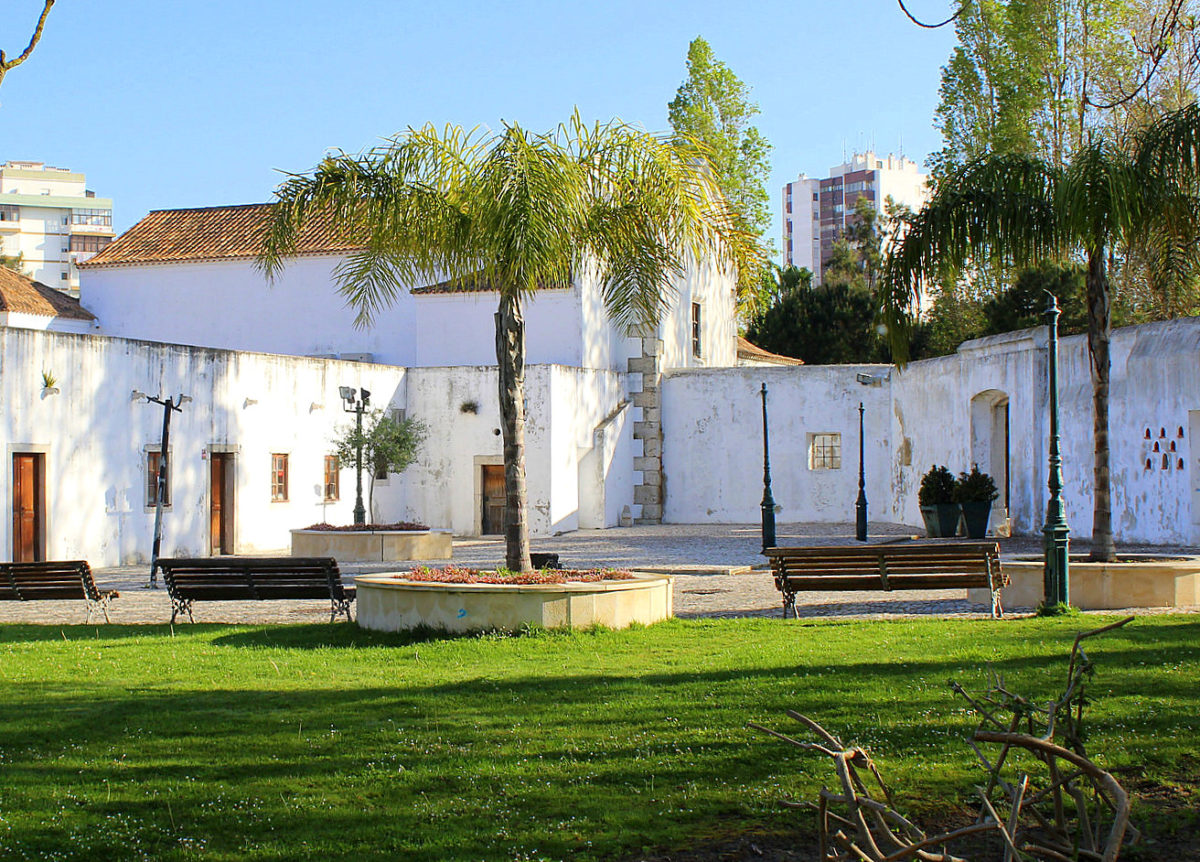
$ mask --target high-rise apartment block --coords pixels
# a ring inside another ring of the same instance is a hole
[[[829,178],[813,179],[803,174],[783,187],[783,260],[785,266],[806,267],[812,271],[814,284],[821,284],[823,266],[829,259],[834,243],[852,221],[857,200],[862,196],[871,201],[881,214],[887,198],[918,211],[929,195],[925,176],[915,162],[903,156],[888,155],[881,157],[872,152],[853,155],[846,163],[831,168]]]
[[[114,238],[111,199],[97,197],[87,188],[84,174],[29,161],[9,161],[0,166],[0,255],[10,258],[21,257],[20,271],[37,281],[77,297],[79,290],[79,277],[76,265],[104,248]]]

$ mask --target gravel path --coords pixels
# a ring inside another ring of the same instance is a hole
[[[675,614],[681,618],[779,617],[782,602],[761,555],[758,525],[666,525],[580,531],[533,541],[533,550],[560,554],[562,564],[576,569],[607,565],[675,575]],[[804,593],[797,596],[797,613],[800,618],[889,618],[913,616],[987,617],[988,607],[969,603],[965,591],[925,591]],[[110,609],[111,622],[128,624],[165,623],[170,619],[170,604],[165,588],[147,589],[149,568],[145,565],[97,569],[94,573],[100,589],[117,589],[121,594]],[[328,604],[317,601],[212,602],[195,605],[196,621],[231,623],[283,623],[328,621]],[[0,602],[0,623],[81,624],[86,616],[82,602],[57,601],[51,602]],[[853,524],[783,524],[776,529],[779,545],[855,545]],[[492,569],[504,561],[503,541],[492,537],[455,539],[454,563]],[[868,531],[872,542],[900,542],[916,537],[914,529],[873,523]],[[1040,536],[1000,539],[1003,556],[1040,552]],[[411,565],[392,563],[345,563],[340,568],[349,583],[355,574],[394,571]],[[1129,552],[1198,553],[1195,547],[1121,547]],[[1074,542],[1073,551],[1086,551],[1086,542]],[[1200,608],[1168,609],[1177,612],[1200,612]]]

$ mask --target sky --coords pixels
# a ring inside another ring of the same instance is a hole
[[[360,152],[411,126],[452,124],[496,128],[507,120],[538,131],[552,129],[577,108],[588,121],[617,118],[656,131],[668,131],[667,106],[685,77],[689,41],[700,35],[751,90],[761,112],[753,121],[773,145],[769,189],[776,211],[782,186],[801,172],[820,177],[854,151],[901,152],[920,163],[941,144],[933,121],[941,72],[953,45],[952,28],[924,30],[911,23],[893,0],[734,0],[573,2],[569,0],[316,2],[305,0],[57,0],[35,53],[0,83],[0,160],[34,160],[84,173],[96,195],[114,199],[114,228],[122,232],[151,210],[269,201],[284,173],[309,171],[329,149]],[[8,0],[0,26],[0,45],[11,58],[25,48],[42,5],[41,0]],[[930,22],[947,18],[951,0],[905,0],[912,14]],[[771,234],[780,245],[778,213]]]

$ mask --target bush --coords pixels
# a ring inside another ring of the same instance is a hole
[[[955,482],[953,492],[953,500],[960,503],[969,502],[985,502],[990,503],[997,499],[999,495],[996,484],[990,475],[979,470],[978,465],[974,463],[970,473],[963,472]]]
[[[953,475],[946,466],[938,466],[934,465],[922,478],[918,495],[919,505],[925,506],[954,503],[955,480]]]

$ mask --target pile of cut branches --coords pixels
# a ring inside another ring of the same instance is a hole
[[[866,750],[845,744],[815,721],[791,710],[786,713],[818,737],[816,742],[802,741],[757,724],[750,725],[800,748],[824,754],[832,759],[841,790],[821,789],[817,802],[784,802],[785,806],[817,809],[819,852],[826,862],[896,862],[913,859],[923,862],[965,862],[946,848],[969,835],[993,834],[1002,848],[1004,862],[1031,860],[1115,862],[1123,844],[1136,842],[1140,833],[1129,823],[1130,799],[1118,782],[1091,759],[1084,743],[1085,686],[1094,668],[1082,646],[1083,640],[1128,624],[1130,618],[1077,635],[1072,648],[1062,695],[1042,706],[1009,690],[1000,674],[991,673],[988,688],[982,695],[972,695],[952,680],[952,691],[965,699],[981,720],[969,743],[989,776],[985,785],[976,787],[981,802],[975,824],[930,837],[897,810],[894,797]],[[980,744],[1001,746],[990,758]]]

